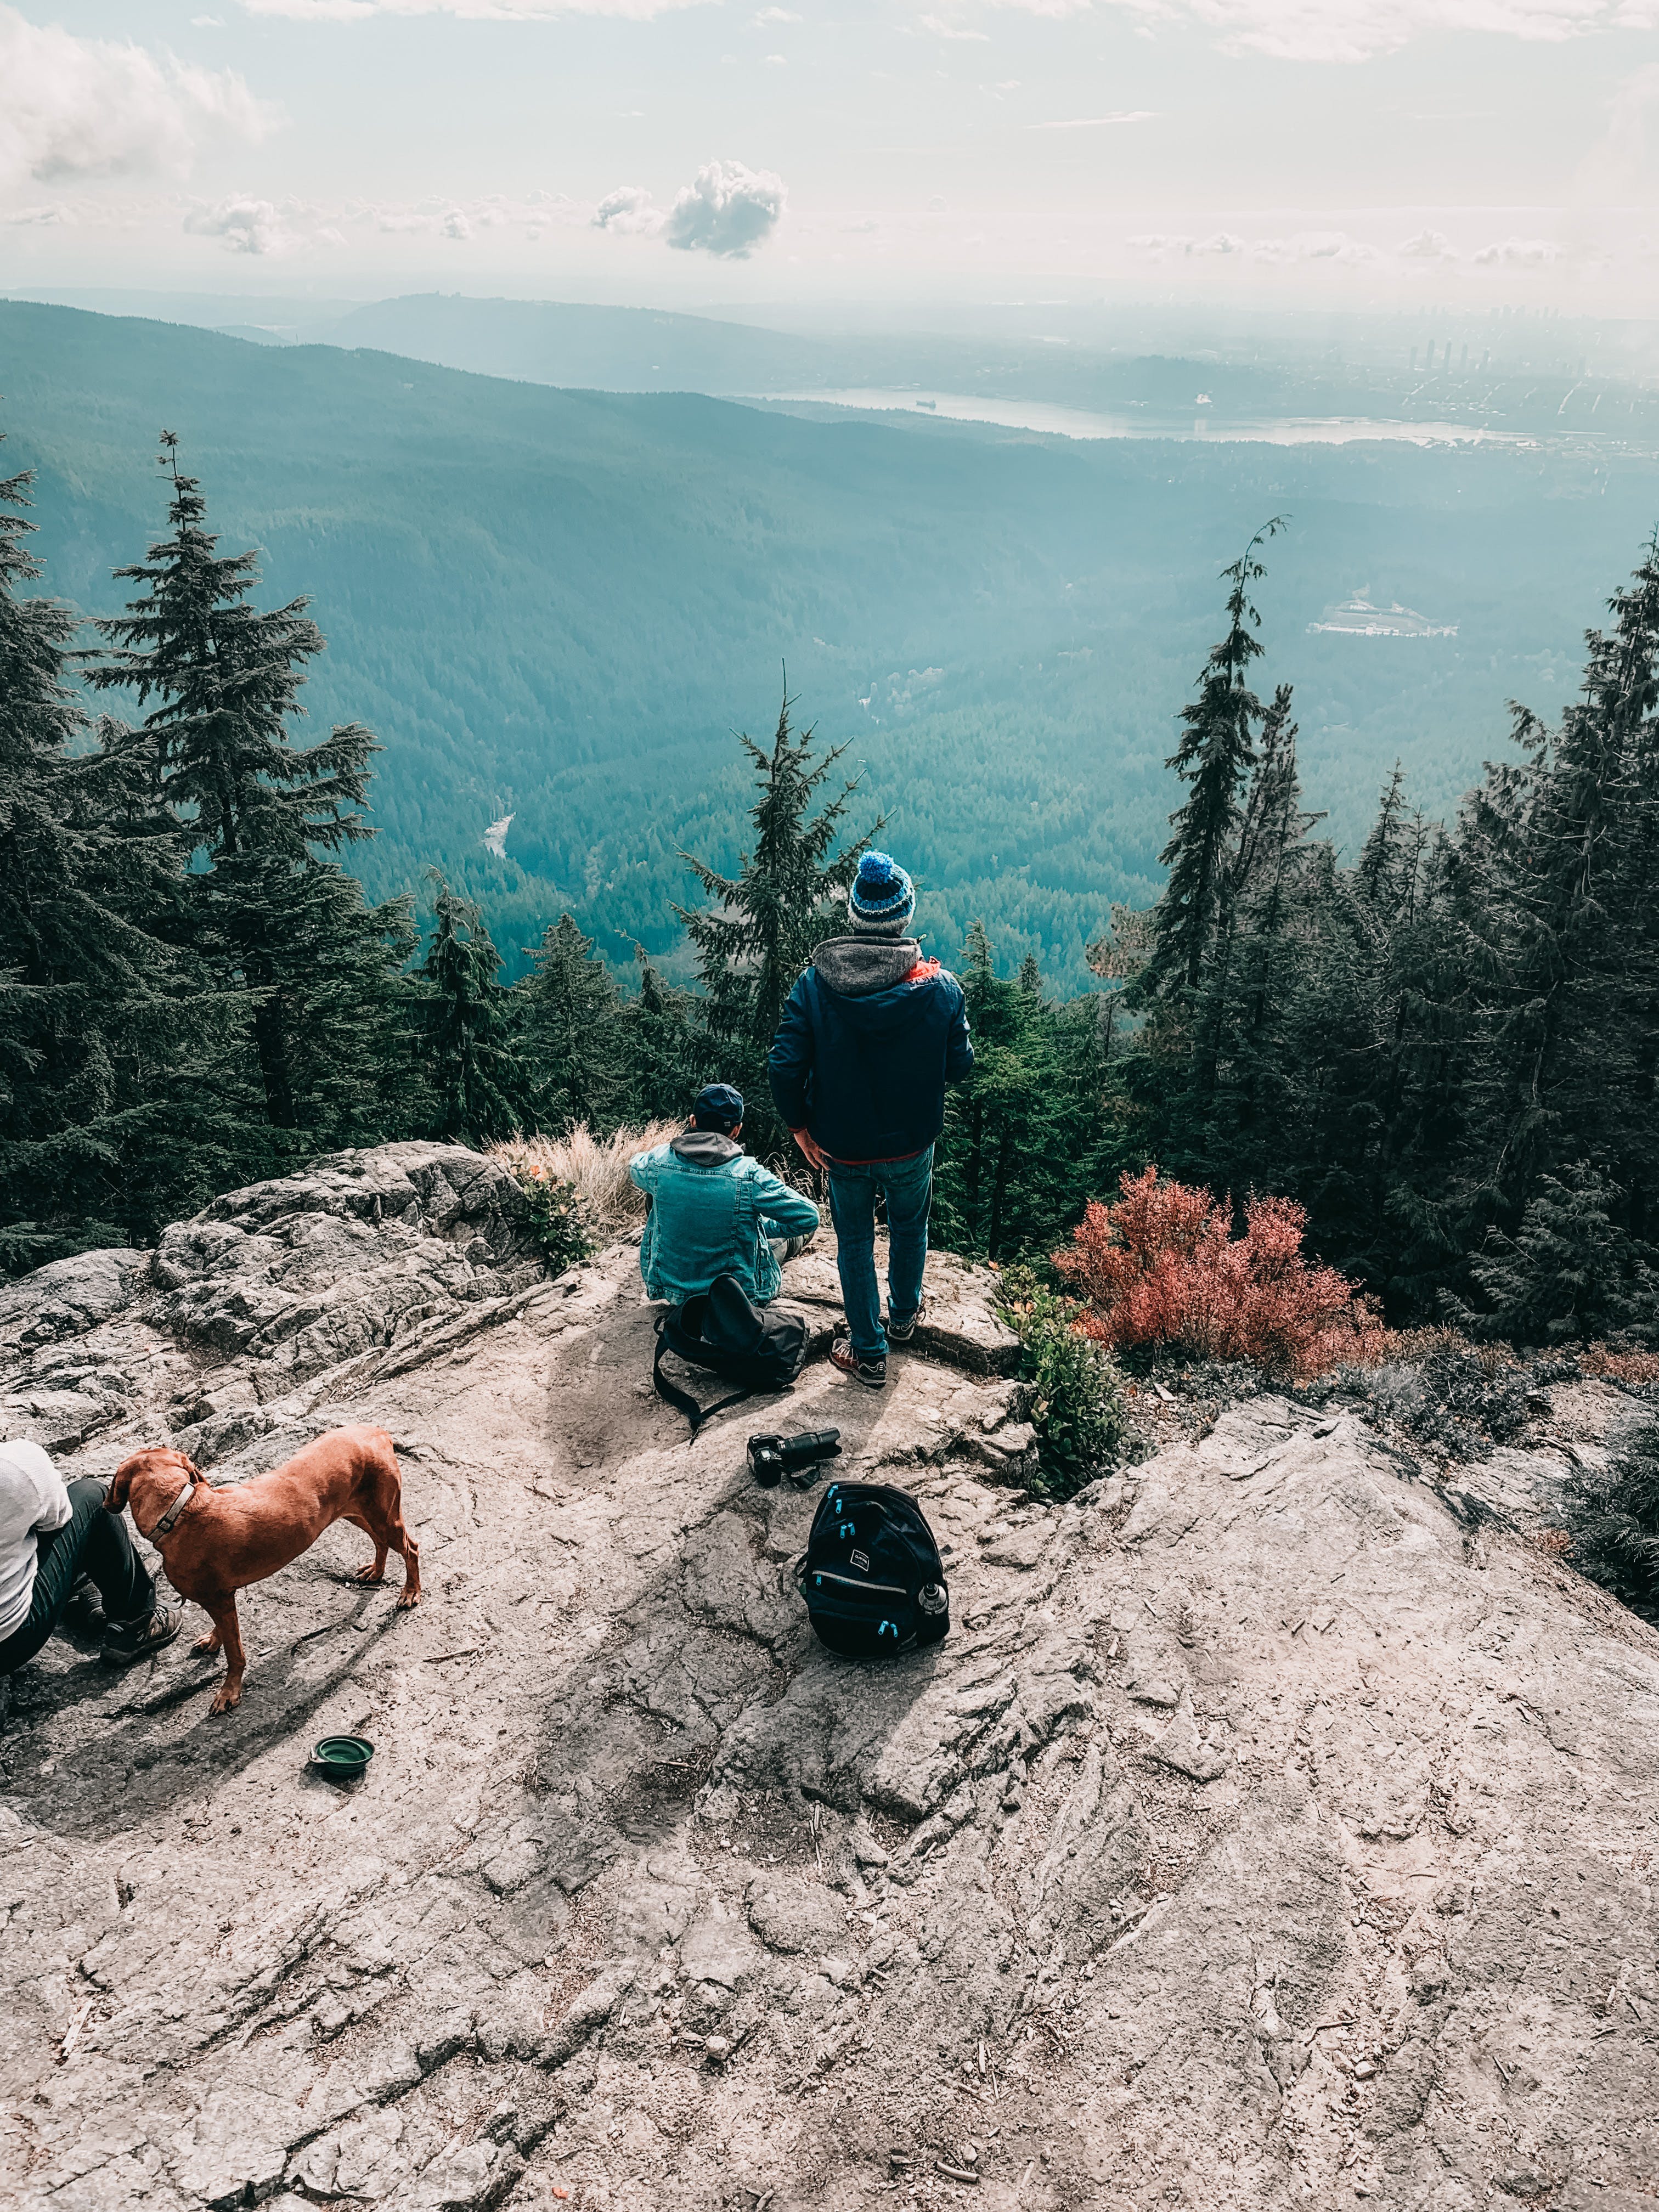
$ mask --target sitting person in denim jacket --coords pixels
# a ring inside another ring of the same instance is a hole
[[[717,1275],[733,1275],[754,1304],[763,1305],[775,1298],[781,1285],[781,1261],[805,1242],[819,1225],[817,1206],[744,1152],[739,1142],[744,1101],[733,1086],[711,1083],[698,1094],[689,1128],[672,1141],[633,1158],[629,1176],[650,1202],[641,1247],[640,1267],[647,1297],[677,1304],[708,1290]]]

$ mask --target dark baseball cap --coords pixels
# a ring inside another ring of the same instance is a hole
[[[702,1088],[693,1103],[693,1120],[700,1124],[730,1129],[738,1125],[744,1118],[744,1103],[742,1094],[733,1085],[712,1082]]]

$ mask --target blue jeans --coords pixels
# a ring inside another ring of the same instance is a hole
[[[98,1589],[111,1626],[149,1619],[155,1607],[155,1587],[149,1572],[134,1550],[121,1516],[111,1515],[103,1505],[106,1486],[94,1478],[77,1478],[68,1484],[72,1517],[63,1528],[37,1537],[37,1565],[29,1615],[0,1645],[0,1675],[15,1671],[40,1650],[62,1618],[81,1573],[88,1574]]]
[[[853,1351],[863,1358],[884,1358],[889,1347],[882,1324],[873,1249],[875,1203],[878,1191],[885,1194],[890,1238],[889,1313],[902,1319],[916,1312],[921,1304],[930,1212],[933,1146],[909,1160],[866,1165],[832,1164],[828,1176],[830,1205],[838,1243],[837,1265]]]

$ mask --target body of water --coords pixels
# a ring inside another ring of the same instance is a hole
[[[752,395],[778,404],[813,404],[866,412],[897,412],[1091,440],[1132,438],[1261,441],[1279,444],[1341,443],[1382,440],[1425,445],[1437,442],[1532,444],[1538,441],[1524,434],[1494,432],[1468,423],[1340,417],[1218,418],[1199,408],[1189,417],[1141,413],[1103,414],[1038,402],[999,399],[946,392],[842,389]]]

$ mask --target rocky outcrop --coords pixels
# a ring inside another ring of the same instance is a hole
[[[167,1239],[149,1275],[118,1255],[118,1307],[48,1335],[13,1294],[5,1418],[52,1441],[66,1473],[109,1468],[136,1442],[179,1437],[232,1482],[343,1417],[383,1421],[397,1437],[430,1597],[416,1613],[347,1580],[367,1541],[344,1527],[241,1603],[251,1668],[240,1710],[209,1719],[212,1667],[175,1647],[139,1674],[111,1677],[64,1639],[15,1680],[0,1825],[6,2198],[67,2211],[328,2202],[429,2207],[800,2208],[974,2195],[1004,2212],[1187,2205],[1635,2206],[1656,2170],[1659,1638],[1565,1570],[1497,1500],[1535,1494],[1512,1462],[1428,1482],[1364,1425],[1263,1396],[1053,1510],[1011,1486],[1031,1447],[988,1305],[954,1267],[942,1358],[896,1355],[880,1396],[812,1364],[791,1397],[715,1419],[696,1442],[650,1392],[651,1321],[627,1245],[550,1282],[525,1243],[514,1194],[467,1153],[396,1146],[228,1199]],[[955,1624],[944,1646],[908,1663],[855,1667],[815,1646],[789,1576],[817,1493],[750,1483],[742,1444],[751,1427],[838,1425],[848,1469],[879,1469],[920,1496],[947,1555]],[[364,1783],[339,1791],[304,1764],[315,1738],[343,1728],[378,1746]],[[792,1264],[790,1290],[829,1321],[830,1278],[817,1252]],[[84,1399],[93,1419],[29,1411],[56,1395]]]

